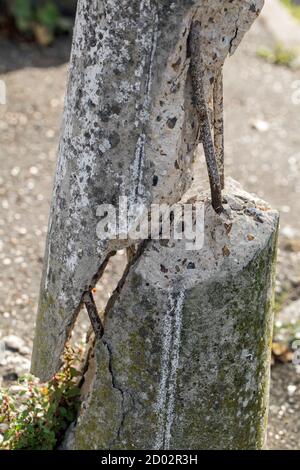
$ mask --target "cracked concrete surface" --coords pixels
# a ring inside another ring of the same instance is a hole
[[[205,208],[205,242],[201,251],[186,251],[185,240],[166,243],[150,240],[143,254],[131,267],[114,305],[106,312],[103,342],[95,342],[97,360],[96,377],[79,413],[78,423],[73,429],[73,440],[68,439],[70,448],[81,449],[223,449],[259,449],[264,445],[268,396],[270,349],[273,316],[271,307],[278,214],[261,201],[243,191],[233,181],[228,181],[225,197],[231,210],[231,228],[214,213],[206,194],[197,196]],[[102,381],[105,366],[111,382]],[[186,258],[193,260],[193,268]],[[103,347],[108,352],[103,356]]]

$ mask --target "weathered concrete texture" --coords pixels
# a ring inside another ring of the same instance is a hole
[[[112,249],[123,247],[127,242],[110,243],[98,241],[96,233],[97,219],[96,212],[98,204],[118,204],[118,196],[127,196],[132,214],[135,204],[144,203],[148,208],[151,202],[174,202],[179,200],[191,181],[190,166],[197,141],[198,128],[194,113],[188,76],[189,62],[187,55],[187,42],[191,21],[194,15],[200,16],[204,34],[203,56],[208,69],[206,83],[210,93],[212,88],[213,60],[217,67],[234,48],[246,30],[256,17],[262,5],[262,0],[208,1],[184,0],[79,0],[72,52],[70,72],[49,225],[32,362],[32,372],[46,381],[61,365],[60,357],[77,315],[83,292],[95,283],[99,276],[99,269]]]
[[[186,251],[185,240],[168,243],[150,242],[144,253],[131,269],[114,307],[106,314],[104,339],[96,344],[96,374],[84,401],[68,448],[83,449],[259,449],[264,445],[267,415],[272,317],[273,280],[278,222],[278,214],[261,201],[246,193],[232,181],[227,184],[225,197],[228,201],[227,208],[231,221],[224,220],[215,214],[204,195],[197,198],[205,206],[205,228],[204,247],[199,251]]]

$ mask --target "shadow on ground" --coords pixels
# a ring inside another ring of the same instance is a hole
[[[5,74],[16,70],[30,67],[39,68],[55,67],[63,64],[69,61],[71,45],[71,35],[56,38],[55,41],[50,47],[42,47],[34,43],[14,42],[1,38],[0,39],[0,55],[1,59],[0,66],[0,73]]]

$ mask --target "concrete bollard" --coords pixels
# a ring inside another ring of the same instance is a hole
[[[97,237],[97,225],[100,219],[97,209],[106,204],[118,205],[120,198],[127,198],[130,214],[129,227],[135,222],[136,207],[142,205],[149,209],[152,204],[172,204],[178,201],[190,186],[193,177],[191,169],[194,153],[198,143],[198,118],[194,109],[189,69],[188,39],[192,20],[197,17],[201,20],[203,49],[204,81],[208,100],[212,98],[214,77],[228,55],[233,53],[246,32],[257,17],[263,5],[263,0],[158,0],[117,0],[103,1],[79,0],[73,42],[68,85],[48,229],[31,368],[32,373],[44,380],[49,380],[62,366],[61,357],[81,307],[84,293],[92,288],[101,276],[109,257],[117,249],[124,249],[131,243],[127,240],[102,240]]]
[[[202,205],[204,212],[204,244],[200,251],[186,250],[186,241],[151,241],[142,255],[132,267],[111,309],[106,312],[104,337],[95,346],[95,354],[89,365],[84,390],[85,397],[77,421],[68,435],[65,447],[72,449],[258,449],[264,448],[266,433],[272,327],[272,302],[278,219],[278,214],[257,198],[246,193],[233,180],[227,181],[224,196],[229,220],[224,220],[214,212],[205,194],[197,196],[197,202]]]

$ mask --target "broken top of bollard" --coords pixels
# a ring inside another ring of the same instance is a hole
[[[108,3],[101,0],[94,2],[79,0],[73,43],[68,85],[47,239],[32,360],[32,372],[44,380],[49,379],[60,367],[63,350],[82,304],[83,295],[93,287],[101,276],[109,258],[115,251],[133,243],[128,240],[102,240],[97,237],[97,207],[106,204],[118,205],[120,197],[127,197],[129,209],[128,231],[135,220],[135,209],[140,203],[149,208],[152,203],[173,203],[178,201],[189,187],[193,178],[192,165],[193,157],[198,141],[198,116],[194,107],[187,44],[192,21],[198,19],[201,23],[202,38],[203,84],[206,100],[210,104],[213,94],[213,82],[228,53],[233,53],[239,42],[258,14],[263,5],[263,0],[184,0],[141,0],[112,0]]]

